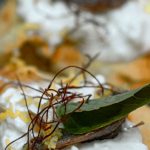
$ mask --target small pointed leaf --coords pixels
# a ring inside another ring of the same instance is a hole
[[[65,130],[72,134],[82,134],[87,133],[92,131],[106,126],[116,121],[126,117],[130,112],[146,104],[150,103],[150,84],[135,90],[133,90],[120,94],[99,99],[91,100],[87,103],[84,103],[80,109],[81,110],[79,110],[75,112],[73,111],[81,104],[79,103],[68,103],[66,107],[62,105],[57,108],[57,114],[61,117],[59,118],[64,118],[64,123],[63,121],[64,126],[64,130]]]

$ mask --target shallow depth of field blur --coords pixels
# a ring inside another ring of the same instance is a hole
[[[68,5],[62,0],[0,0],[0,80],[2,77],[11,79],[15,79],[16,74],[22,78],[22,80],[29,80],[34,77],[37,78],[40,76],[47,78],[52,74],[54,74],[60,69],[67,66],[72,65],[82,66],[87,63],[93,58],[94,59],[88,69],[94,74],[102,74],[108,82],[122,89],[133,89],[141,86],[150,83],[150,0],[128,0],[122,5],[114,9],[101,12],[92,12],[78,7],[80,6]],[[80,14],[78,17],[75,13],[75,9],[80,9]],[[146,143],[150,145],[150,139],[145,139]],[[149,109],[146,105],[146,112],[149,113]],[[137,115],[142,115],[139,111]]]

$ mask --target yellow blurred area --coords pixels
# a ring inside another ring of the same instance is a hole
[[[148,13],[150,13],[150,2],[145,6],[144,10]]]

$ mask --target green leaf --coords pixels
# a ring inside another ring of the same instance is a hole
[[[143,87],[131,91],[116,95],[103,98],[99,99],[91,100],[87,103],[84,103],[80,109],[79,111],[74,112],[75,108],[76,110],[80,104],[81,103],[68,103],[66,107],[62,105],[57,108],[57,113],[60,118],[63,118],[64,122],[63,121],[64,126],[64,130],[72,134],[82,134],[90,132],[90,131],[98,129],[106,126],[116,121],[126,117],[130,112],[150,102],[150,84]]]

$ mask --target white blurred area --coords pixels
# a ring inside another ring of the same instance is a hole
[[[87,53],[91,55],[95,55],[96,53],[100,53],[99,59],[103,61],[111,62],[122,61],[127,61],[150,51],[150,0],[129,0],[126,4],[119,8],[108,12],[104,14],[99,14],[93,15],[88,12],[82,12],[79,21],[82,26],[73,34],[73,38],[78,39],[83,39],[83,41],[80,45],[79,49],[80,49],[85,53]],[[50,45],[56,45],[62,41],[62,33],[66,32],[73,29],[75,25],[76,20],[74,15],[66,5],[61,1],[57,2],[53,4],[48,0],[18,0],[17,12],[26,22],[31,23],[35,23],[40,24],[41,27],[40,34],[48,39]],[[84,21],[93,19],[101,25],[96,27],[91,23]]]

